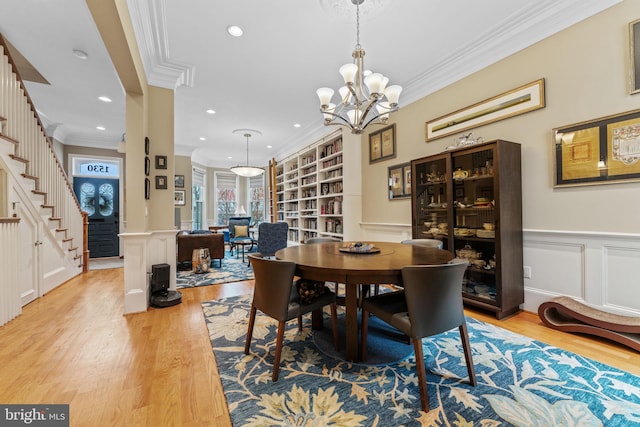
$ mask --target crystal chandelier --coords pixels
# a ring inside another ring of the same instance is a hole
[[[242,134],[246,139],[246,150],[247,152],[246,163],[244,166],[240,165],[236,166],[230,168],[231,171],[240,176],[245,177],[254,177],[259,175],[263,173],[264,169],[257,167],[249,165],[249,138],[254,135],[263,135],[260,131],[249,129],[237,129],[232,132],[235,133]]]
[[[354,62],[343,65],[339,71],[343,78],[345,85],[339,89],[340,101],[337,105],[331,102],[334,90],[327,87],[322,87],[317,90],[325,125],[342,125],[350,128],[352,133],[360,135],[369,124],[386,124],[390,113],[398,110],[398,100],[403,87],[397,85],[387,86],[389,79],[381,74],[364,70],[364,59],[365,51],[360,45],[359,34],[359,28],[360,6],[365,0],[350,0],[356,7],[356,19],[357,29],[356,45],[352,55]]]

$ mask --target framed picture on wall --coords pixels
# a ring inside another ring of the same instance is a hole
[[[183,175],[175,175],[175,181],[174,186],[177,188],[184,188],[184,184],[185,176]]]
[[[174,193],[174,205],[178,206],[182,206],[186,204],[185,196],[186,194],[184,190],[175,190]]]
[[[155,177],[155,188],[158,189],[167,189],[167,176],[160,175]]]
[[[392,166],[388,168],[388,189],[389,199],[392,200],[410,197],[411,179],[411,166],[409,162],[404,164]],[[406,184],[408,179],[408,185]]]
[[[370,134],[369,137],[369,163],[373,163],[384,160],[394,158],[396,157],[396,137],[395,124],[384,128]]]
[[[150,141],[148,137],[145,137],[144,141],[144,145],[145,155],[149,155],[150,149]]]
[[[150,174],[150,160],[148,156],[145,156],[145,164],[144,166],[145,176],[149,176]]]
[[[631,68],[630,73],[630,93],[635,94],[640,93],[640,19],[630,23],[629,27],[630,47],[630,64]]]
[[[149,178],[145,178],[145,199],[148,200],[150,199],[150,182]]]
[[[158,169],[167,169],[167,156],[161,155],[156,155],[155,158],[155,168]]]

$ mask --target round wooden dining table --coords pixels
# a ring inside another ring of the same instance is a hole
[[[434,265],[446,263],[454,258],[452,253],[445,250],[416,245],[387,242],[366,242],[374,247],[373,253],[357,253],[343,252],[350,242],[332,242],[328,243],[306,244],[284,248],[276,252],[275,256],[279,259],[296,262],[296,275],[311,280],[337,282],[345,285],[345,307],[346,359],[350,361],[358,361],[358,290],[360,284],[395,284],[402,285],[402,268],[409,265]],[[314,328],[321,327],[315,317]]]

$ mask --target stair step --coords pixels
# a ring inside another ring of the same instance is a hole
[[[72,247],[67,250],[70,252],[75,251],[79,248],[77,247]]]
[[[47,194],[48,193],[38,190],[32,190],[32,193],[35,194],[42,195],[46,196]]]
[[[42,203],[41,208],[47,209],[51,209],[52,210],[56,207],[53,205],[47,205],[43,204]]]
[[[33,180],[37,182],[40,179],[36,176],[31,175],[24,173],[22,173],[21,176],[27,179],[29,179]]]
[[[49,219],[48,217],[49,221],[61,221],[62,219],[63,218],[55,217],[49,217]]]
[[[69,230],[66,228],[58,228],[54,230],[57,232],[65,232]]]
[[[77,255],[72,259],[76,260],[82,258],[82,255]],[[81,267],[81,265],[77,266],[80,267]]]
[[[7,140],[7,141],[17,145],[20,142],[4,134],[0,133],[0,138]]]
[[[9,157],[16,161],[21,162],[27,164],[29,163],[29,160],[12,154],[9,154]]]
[[[64,243],[69,242],[73,240],[73,238],[66,238],[61,241]]]

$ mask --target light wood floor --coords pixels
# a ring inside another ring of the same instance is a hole
[[[123,316],[123,268],[91,271],[75,278],[25,307],[22,315],[0,328],[0,402],[22,404],[53,403],[69,403],[72,426],[231,426],[200,303],[221,297],[251,293],[252,283],[247,282],[183,289],[183,304],[163,309],[150,309],[145,313]],[[468,315],[640,375],[640,355],[621,346],[598,340],[563,333],[544,327],[534,313],[522,313],[500,322],[485,313],[468,311]]]

